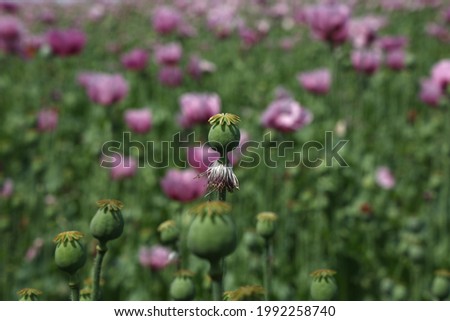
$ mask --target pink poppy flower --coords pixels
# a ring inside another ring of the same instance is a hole
[[[302,128],[312,122],[313,116],[311,112],[302,106],[296,101],[292,99],[280,99],[272,102],[263,114],[261,120],[262,125],[267,128],[272,128],[282,132],[293,132]]]
[[[327,69],[319,69],[308,72],[305,72],[298,74],[297,78],[303,88],[308,91],[314,94],[319,94],[317,95],[325,94],[329,91],[331,83],[331,72]]]
[[[139,251],[139,262],[142,266],[146,268],[150,268],[156,271],[163,269],[176,261],[176,254],[168,248],[158,245],[150,247],[141,247]]]
[[[53,54],[63,57],[75,55],[81,53],[85,46],[86,42],[86,38],[85,34],[81,31],[76,29],[68,29],[66,30],[52,30],[47,33],[47,41],[51,49]]]
[[[129,109],[125,111],[125,116],[124,116],[127,127],[131,130],[136,133],[144,134],[150,131],[152,124],[152,114],[150,108],[143,108],[141,109]]]
[[[54,108],[44,108],[46,109],[41,109],[38,114],[37,123],[37,127],[38,131],[43,132],[50,132],[55,130],[58,124],[58,111]]]
[[[188,169],[182,170],[173,169],[169,170],[161,181],[161,186],[163,191],[165,195],[171,199],[182,202],[189,202],[199,198],[203,196],[207,189],[207,181],[205,177],[198,177],[198,173],[193,169]]]
[[[167,6],[160,6],[155,9],[152,18],[152,22],[154,30],[158,33],[163,35],[172,33],[176,31],[179,27],[182,21],[182,17],[180,13],[177,9]]]
[[[203,123],[207,123],[210,117],[220,112],[221,108],[221,102],[220,98],[217,94],[195,93],[186,93],[181,96],[179,102],[181,109],[181,114],[179,117],[179,122],[183,128],[189,128],[194,126],[194,125]]]
[[[395,178],[392,173],[390,169],[387,167],[383,166],[376,169],[375,178],[378,185],[384,189],[388,189],[387,190],[391,189],[395,186],[396,182]]]
[[[146,68],[148,61],[148,57],[149,57],[148,53],[144,50],[139,48],[136,48],[122,56],[121,61],[122,65],[127,69],[137,71],[143,70]]]

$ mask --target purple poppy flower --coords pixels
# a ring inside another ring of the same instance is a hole
[[[3,198],[10,198],[12,195],[14,191],[14,183],[12,179],[8,178],[6,179],[5,179],[2,186],[1,185],[0,193],[0,197]]]
[[[193,169],[188,169],[182,170],[173,169],[169,170],[161,181],[161,186],[163,191],[165,195],[171,199],[181,202],[189,202],[199,198],[203,196],[207,189],[207,181],[205,177],[198,177],[198,173]]]
[[[179,102],[181,109],[181,114],[179,117],[179,122],[183,128],[189,128],[194,126],[194,125],[203,123],[207,123],[210,117],[220,112],[221,108],[221,102],[220,98],[217,94],[195,93],[186,93],[181,96]]]
[[[305,72],[298,74],[297,78],[303,88],[308,91],[314,94],[319,94],[317,95],[325,94],[329,91],[331,83],[331,72],[327,69],[319,69],[308,72]]]
[[[375,178],[378,185],[384,189],[388,189],[387,190],[391,189],[395,186],[396,182],[395,178],[389,168],[385,166],[383,166],[376,169]]]
[[[37,127],[38,131],[43,132],[50,132],[55,130],[58,124],[58,111],[54,108],[44,108],[46,109],[41,109],[38,114],[37,121]]]
[[[164,45],[160,45],[156,46],[155,51],[155,58],[156,62],[160,65],[176,65],[180,60],[182,56],[182,48],[180,44],[176,43],[172,42],[174,43],[169,43]]]
[[[302,106],[296,101],[292,99],[280,99],[272,102],[263,114],[261,120],[262,125],[267,128],[272,128],[282,132],[293,132],[302,128],[312,122],[313,116],[311,112]]]
[[[438,105],[443,94],[441,85],[432,79],[426,79],[421,82],[421,90],[419,95],[421,100],[422,101],[426,104],[435,107]]]
[[[108,162],[110,163],[110,172],[112,180],[121,180],[135,176],[137,171],[138,167],[137,161],[133,157],[120,155],[115,154],[115,155],[107,157],[109,158]]]
[[[150,247],[141,247],[139,251],[139,261],[141,265],[146,268],[150,268],[156,271],[163,269],[176,261],[176,254],[168,248],[158,245]]]
[[[163,35],[172,33],[176,31],[179,27],[182,21],[182,17],[179,11],[174,8],[167,6],[160,6],[155,9],[152,18],[152,22],[154,30],[158,33]]]
[[[220,158],[220,154],[216,151],[213,150],[209,147],[204,145],[200,146],[190,147],[187,152],[187,160],[190,166],[194,169],[201,173],[205,172],[208,168],[211,163]]]
[[[216,69],[216,68],[215,64],[209,61],[202,59],[197,56],[191,56],[187,67],[187,71],[190,76],[195,79],[199,79],[205,74],[209,73],[213,73]]]
[[[163,66],[159,71],[158,76],[160,83],[165,86],[170,87],[177,87],[181,85],[183,81],[183,73],[179,66]]]
[[[93,73],[80,73],[78,77],[78,82],[83,86],[84,86],[90,99],[94,102],[104,106],[108,106],[120,101],[127,95],[128,91],[128,86],[124,78],[119,74]]]
[[[343,43],[347,40],[349,33],[349,28],[350,10],[348,6],[341,4],[321,4],[306,8],[306,15],[308,23],[314,36],[319,39],[336,45]]]
[[[447,87],[447,86],[450,82],[450,61],[449,59],[445,59],[440,61],[434,65],[431,71],[431,77],[433,81],[440,85],[443,89]]]
[[[52,30],[47,33],[47,41],[51,49],[53,54],[63,57],[75,55],[79,54],[84,49],[86,42],[86,38],[85,34],[81,31],[76,29],[68,29],[66,30]]]
[[[144,49],[136,48],[122,56],[121,61],[122,65],[127,69],[131,70],[138,71],[145,69],[147,65],[149,56],[147,52]]]
[[[406,55],[403,49],[396,49],[398,50],[393,50],[388,52],[386,55],[386,63],[389,68],[393,70],[400,70],[404,68],[405,67],[406,59]]]
[[[353,66],[358,72],[364,73],[370,75],[376,72],[380,66],[382,60],[382,56],[380,52],[375,50],[369,50],[359,50],[353,51],[351,58]]]
[[[141,109],[130,109],[126,110],[124,118],[128,128],[134,132],[142,134],[149,132],[152,126],[152,114],[150,108],[143,108]]]

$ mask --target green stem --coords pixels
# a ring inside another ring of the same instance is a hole
[[[212,297],[214,301],[220,301],[222,300],[223,290],[223,259],[219,259],[219,260],[210,262],[210,276],[212,280]]]
[[[93,285],[92,300],[95,301],[99,301],[101,297],[100,292],[100,287],[101,273],[102,263],[105,255],[107,251],[107,248],[106,243],[101,242],[96,246],[97,251],[97,255],[95,261],[93,279]]]
[[[69,280],[68,284],[71,292],[71,300],[74,301],[79,301],[80,299],[80,293],[79,282],[77,277],[76,274],[72,274],[69,276]]]
[[[265,243],[264,264],[264,281],[265,295],[265,299],[266,301],[270,300],[271,287],[272,273],[272,247],[271,240],[269,239],[265,239]]]

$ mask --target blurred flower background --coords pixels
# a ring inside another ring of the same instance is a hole
[[[124,201],[125,236],[108,244],[103,295],[106,300],[168,300],[169,285],[177,268],[179,252],[160,244],[157,228],[165,220],[174,219],[185,231],[190,221],[189,208],[206,198],[206,167],[219,157],[205,145],[209,117],[222,111],[240,115],[242,135],[239,149],[228,154],[240,183],[240,190],[228,196],[238,231],[237,251],[226,260],[225,291],[248,285],[262,285],[262,239],[255,233],[256,214],[267,211],[279,214],[278,229],[274,237],[272,297],[277,300],[308,300],[311,271],[323,268],[335,270],[340,300],[435,300],[432,286],[436,271],[450,269],[450,87],[450,6],[443,0],[330,0],[322,2],[302,0],[174,0],[24,1],[0,0],[0,300],[16,300],[16,291],[29,286],[43,291],[42,299],[61,300],[69,298],[66,281],[53,262],[53,237],[63,230],[85,231],[89,262],[81,271],[82,280],[90,277],[96,242],[88,233],[89,222],[96,211],[96,200],[110,198]],[[209,299],[208,264],[190,255],[187,262],[197,289],[197,299]],[[293,141],[293,148],[282,150],[246,147],[246,142],[264,142],[268,136],[279,146]],[[309,149],[302,162],[294,158],[308,142],[320,143],[325,149]],[[338,141],[349,141],[338,152],[348,166],[329,159]],[[118,146],[103,151],[110,140],[122,143]],[[315,157],[325,160],[317,166],[307,166]],[[333,142],[327,141],[325,132],[333,133]],[[251,155],[261,161],[248,163]]]

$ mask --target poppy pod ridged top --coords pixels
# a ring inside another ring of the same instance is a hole
[[[113,240],[121,236],[123,231],[124,225],[123,217],[121,211],[123,207],[123,203],[119,201],[115,200],[101,200],[96,203],[99,207],[96,213],[92,219],[90,224],[90,228],[91,234],[101,242],[105,243],[108,241]]]
[[[201,204],[193,209],[192,212],[195,215],[190,225],[187,237],[187,246],[192,253],[201,258],[209,260],[210,262],[217,261],[230,254],[235,250],[237,243],[237,232],[234,222],[229,214],[231,207],[228,203],[220,201],[213,201]]]
[[[67,231],[59,234],[52,240],[56,243],[55,256],[55,262],[58,267],[62,270],[70,274],[74,274],[76,272],[85,264],[86,260],[86,251],[84,245],[80,241],[81,238],[83,238],[83,233],[76,231]]]
[[[336,273],[336,271],[328,269],[320,269],[311,273],[312,281],[310,291],[311,289],[311,296],[313,300],[319,300],[317,301],[323,300],[327,301],[332,300],[336,297],[337,291],[338,290],[334,276]]]
[[[221,113],[213,116],[208,120],[211,126],[208,136],[208,143],[210,147],[217,151],[224,157],[227,153],[238,147],[240,139],[240,131],[237,125],[241,119],[236,115],[228,113]]]

